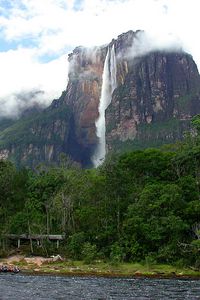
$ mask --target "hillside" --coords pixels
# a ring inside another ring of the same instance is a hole
[[[104,159],[105,153],[110,151],[119,152],[150,147],[158,147],[166,143],[172,143],[183,138],[184,132],[190,128],[190,121],[192,117],[200,112],[200,76],[195,63],[190,55],[181,51],[176,52],[142,49],[140,42],[142,32],[129,31],[112,40],[110,44],[90,49],[78,46],[69,56],[69,81],[66,89],[58,100],[54,100],[48,109],[23,117],[16,121],[10,120],[0,120],[0,157],[12,159],[17,165],[28,165],[34,168],[39,162],[52,163],[57,163],[62,152],[68,155],[83,166],[98,166]]]

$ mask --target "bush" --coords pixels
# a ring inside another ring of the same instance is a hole
[[[85,240],[85,234],[83,232],[79,232],[74,234],[70,237],[68,247],[67,247],[69,252],[72,257],[72,258],[76,259],[80,259],[81,257],[83,247]]]
[[[97,248],[95,244],[92,244],[88,242],[86,242],[85,244],[84,242],[82,253],[82,258],[86,264],[88,264],[92,262],[97,256]]]
[[[116,264],[122,262],[124,260],[125,254],[122,247],[117,243],[113,244],[111,247],[110,258],[113,264],[114,263]]]
[[[150,255],[147,255],[145,258],[145,264],[147,268],[148,272],[152,266],[156,263],[154,256]]]

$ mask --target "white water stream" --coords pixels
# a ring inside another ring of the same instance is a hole
[[[104,64],[104,66],[102,78],[102,88],[98,111],[99,109],[99,117],[95,123],[96,127],[96,132],[98,139],[98,144],[95,152],[92,159],[94,166],[97,167],[101,164],[102,164],[105,158],[106,152],[106,141],[105,137],[106,131],[105,116],[105,112],[107,108],[111,102],[112,96],[112,94],[117,85],[116,73],[117,69],[115,52],[114,45],[113,45],[111,49],[111,51],[109,47],[108,49],[106,57]]]
[[[117,86],[117,67],[115,51],[114,44],[113,45],[111,50],[110,61],[110,70],[111,86],[111,97],[113,92]],[[110,100],[111,102],[111,99]]]

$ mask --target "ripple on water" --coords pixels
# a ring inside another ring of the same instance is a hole
[[[186,299],[191,300],[196,299],[200,299],[200,280],[161,279],[127,278],[108,278],[86,277],[72,277],[50,276],[26,276],[22,274],[10,275],[12,274],[0,274],[0,299],[4,300],[9,299],[31,300],[50,299],[90,299],[88,300],[95,299],[103,300],[112,299],[137,299],[141,300],[146,299],[150,299],[154,300],[161,299],[182,299],[180,300]]]

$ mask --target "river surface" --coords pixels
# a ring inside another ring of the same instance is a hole
[[[21,299],[35,300],[54,299],[91,299],[89,300],[97,299],[101,300],[106,299],[150,299],[154,300],[159,299],[187,299],[191,300],[196,299],[200,299],[200,280],[170,279],[123,278],[108,278],[86,277],[73,277],[51,276],[32,276],[20,274],[6,274],[0,273],[0,300],[9,299]]]

